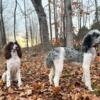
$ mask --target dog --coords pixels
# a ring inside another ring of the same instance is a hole
[[[6,60],[6,70],[3,74],[2,77],[3,83],[4,81],[6,83],[6,87],[10,87],[11,86],[11,82],[14,81],[18,81],[18,87],[20,87],[22,85],[21,76],[20,68],[21,64],[21,59],[22,55],[21,48],[18,43],[19,42],[10,42],[5,46],[4,51],[4,56]]]
[[[78,51],[73,48],[67,47],[59,47],[55,48],[49,52],[47,57],[46,58],[46,65],[49,69],[50,67],[49,80],[50,84],[53,84],[54,82],[55,87],[58,86],[59,86],[59,82],[61,74],[62,74],[64,61],[65,60],[81,64],[83,69],[83,75],[82,80],[85,84],[86,87],[91,91],[93,91],[91,84],[90,69],[91,64],[94,60],[96,56],[96,52],[95,45],[99,43],[100,43],[100,32],[97,30],[96,29],[89,31],[84,37],[82,43],[81,51]]]

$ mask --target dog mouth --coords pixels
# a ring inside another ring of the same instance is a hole
[[[13,52],[16,52],[16,49],[13,49]]]

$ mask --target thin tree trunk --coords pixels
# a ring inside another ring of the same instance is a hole
[[[26,35],[26,45],[28,50],[29,45],[28,44],[28,34],[27,25],[27,21],[26,8],[26,4],[25,0],[24,1],[24,9],[25,19],[25,23]]]
[[[30,29],[30,34],[31,42],[31,46],[33,46],[33,38],[32,31],[32,27],[31,18],[29,17]]]
[[[0,0],[0,48],[1,50],[2,40],[1,36],[2,38],[2,27],[1,23],[2,23],[1,19],[2,7],[2,0]]]
[[[81,13],[80,4],[78,10],[79,10],[78,13],[78,29],[81,29],[81,15],[80,11]],[[80,3],[80,0],[77,0],[78,3]]]
[[[17,0],[15,2],[15,3],[14,16],[14,39],[16,42],[16,16],[17,4]]]
[[[5,28],[4,24],[3,13],[2,0],[0,0],[0,47],[3,47],[6,43],[6,37]]]
[[[50,35],[52,41],[52,31],[51,18],[51,10],[50,1],[52,0],[48,0],[49,6],[49,21],[50,31]]]
[[[95,5],[96,13],[95,11],[96,18],[96,22],[98,22],[98,9],[97,0],[95,0]]]
[[[61,5],[60,12],[60,33],[63,34],[63,20],[64,12],[63,14],[64,10],[64,4],[63,6],[64,2],[62,1],[60,1],[60,7]]]
[[[87,7],[87,9],[85,21],[85,25],[83,26],[86,26],[88,15],[87,15],[89,7]],[[89,5],[89,1],[91,0],[86,1],[88,2],[88,6]]]
[[[66,24],[65,26],[66,22],[66,4],[64,0],[64,9],[63,22],[63,28],[64,40],[64,46],[66,46]]]
[[[57,22],[57,9],[56,4],[56,0],[53,0],[54,13],[54,17],[55,29],[55,35],[56,41],[58,39],[58,35]]]

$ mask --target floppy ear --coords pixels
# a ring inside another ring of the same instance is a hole
[[[14,42],[14,43],[19,45],[17,41]]]
[[[14,43],[18,46],[17,49],[17,53],[20,58],[22,57],[22,53],[21,48],[17,41]]]
[[[5,59],[7,59],[11,58],[11,46],[13,43],[14,42],[10,42],[5,46],[4,51],[4,55]]]
[[[82,46],[82,50],[83,52],[87,52],[92,46],[93,42],[92,36],[90,35],[88,35],[84,38]]]

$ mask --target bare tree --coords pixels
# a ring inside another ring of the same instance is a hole
[[[66,45],[69,47],[73,47],[73,39],[72,26],[72,11],[71,4],[71,0],[64,0],[65,8],[65,22],[66,20],[65,26],[66,40]]]
[[[2,0],[0,0],[0,47],[2,47],[6,44],[6,40],[5,29],[3,16],[3,11]]]
[[[51,48],[49,43],[49,39],[48,28],[46,17],[46,15],[42,6],[41,0],[31,0],[33,5],[34,5],[36,12],[38,16],[39,24],[40,28],[41,42],[43,45],[44,50],[47,50]]]
[[[27,24],[27,20],[26,7],[26,1],[24,0],[24,11],[25,19],[25,23],[26,35],[26,39],[27,49],[29,47],[28,44],[28,35]]]
[[[53,4],[54,12],[54,18],[55,30],[55,35],[56,41],[58,38],[58,34],[57,21],[57,8],[56,4],[57,2],[56,1],[58,0],[53,0]]]
[[[15,2],[14,15],[14,40],[16,40],[16,16],[17,4],[17,0]]]
[[[98,9],[97,0],[95,0],[95,7],[96,11],[95,14],[96,18],[96,22],[98,22]]]
[[[64,46],[66,46],[66,24],[65,26],[66,22],[66,5],[64,0],[63,4],[64,3],[63,7],[64,5],[64,9],[62,10],[64,10],[63,19],[63,29],[64,41]]]
[[[31,46],[33,46],[33,35],[32,28],[32,24],[30,16],[29,17],[29,25],[30,23],[29,27],[30,33],[31,42]]]
[[[52,31],[51,18],[51,5],[50,7],[51,0],[48,0],[49,6],[48,4],[49,8],[49,21],[50,31],[50,35],[52,41]]]

